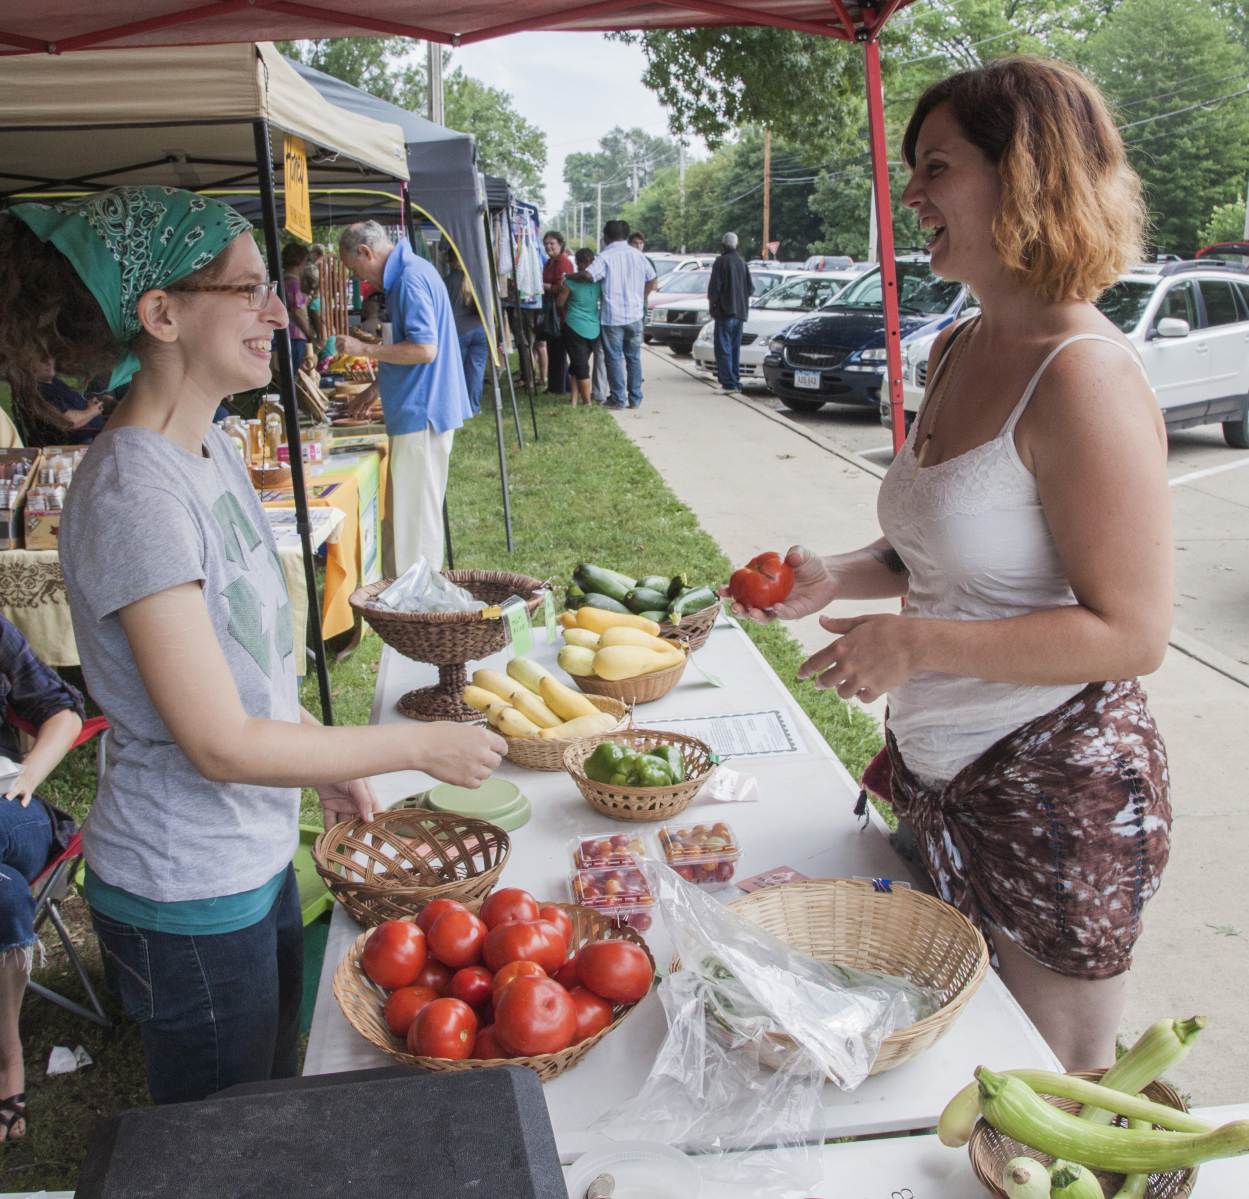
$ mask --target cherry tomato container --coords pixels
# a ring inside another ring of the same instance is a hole
[[[639,932],[646,932],[652,925],[655,899],[642,872],[632,863],[628,865],[597,868],[576,869],[569,877],[569,887],[574,903],[584,906],[613,919],[617,925],[630,927]]]
[[[617,833],[613,834],[578,834],[569,843],[570,854],[574,865],[577,869],[632,866],[636,857],[646,855],[648,851],[642,836],[636,833]]]
[[[740,842],[730,826],[722,821],[711,823],[665,824],[658,829],[655,835],[661,859],[687,881],[701,885],[721,885],[733,880],[741,854]]]

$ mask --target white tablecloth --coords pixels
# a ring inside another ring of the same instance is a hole
[[[637,710],[641,721],[778,708],[796,735],[797,753],[733,760],[733,766],[758,778],[760,801],[746,804],[694,804],[686,816],[729,820],[742,844],[739,879],[784,864],[812,877],[907,877],[906,867],[894,853],[879,822],[862,831],[852,812],[858,787],[742,630],[725,621],[695,658],[703,668],[725,682],[718,688],[705,683],[693,665],[670,696]],[[933,1127],[946,1101],[979,1064],[1058,1069],[1056,1058],[995,975],[990,974],[945,1039],[914,1061],[870,1080],[849,1094],[827,1086],[814,1138],[854,1136]],[[602,1138],[589,1127],[600,1115],[639,1091],[666,1031],[661,1005],[653,993],[578,1066],[544,1087],[559,1148],[565,1161]],[[505,761],[499,773],[517,782],[533,804],[532,821],[512,834],[512,853],[502,883],[524,887],[544,898],[567,899],[568,840],[578,832],[606,833],[641,827],[618,824],[590,810],[566,774],[523,770]],[[331,992],[332,973],[360,928],[335,906],[305,1063],[305,1073],[325,1073],[388,1064],[391,1060],[356,1033],[345,1020]],[[388,649],[381,660],[372,721],[404,723],[393,706],[406,689],[434,682],[434,668],[400,658]],[[385,805],[428,788],[429,778],[412,771],[373,780]],[[658,962],[668,961],[666,939],[659,921],[648,937]],[[556,648],[540,643],[530,656],[552,665]],[[479,665],[504,669],[507,652]]]

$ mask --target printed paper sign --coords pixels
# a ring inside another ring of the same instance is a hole
[[[285,229],[296,237],[307,243],[311,243],[313,238],[305,145],[302,139],[288,135],[284,138],[284,181]]]

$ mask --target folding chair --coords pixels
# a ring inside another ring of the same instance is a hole
[[[59,906],[72,888],[74,876],[82,857],[81,833],[75,832],[64,849],[44,869],[30,885],[35,903],[34,926],[36,935],[49,920],[59,937],[67,957],[78,976],[91,1006],[86,1007],[32,980],[28,984],[29,990],[75,1014],[107,1028],[113,1023],[106,1013],[62,918]],[[74,744],[75,748],[106,732],[109,726],[105,717],[93,717],[84,722],[83,729]],[[19,718],[10,710],[6,717],[10,724],[31,736],[34,732],[33,726]],[[106,740],[101,736],[101,755]]]

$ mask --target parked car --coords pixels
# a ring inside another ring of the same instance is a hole
[[[706,297],[707,284],[710,279],[710,271],[689,272],[691,278],[694,274],[706,278],[701,291],[695,295],[681,296],[678,290],[664,290],[664,284],[671,280],[671,288],[676,289],[682,277],[674,275],[667,278],[651,295],[652,306],[649,311],[646,332],[648,340],[666,345],[679,354],[689,354],[702,327],[709,320],[709,309]],[[752,306],[770,293],[773,288],[796,273],[777,270],[759,270],[749,268],[755,290],[751,298]]]
[[[1097,300],[1097,306],[1128,338],[1138,350],[1169,430],[1221,423],[1225,441],[1234,448],[1249,449],[1249,271],[1231,264],[1207,261],[1169,262],[1153,275],[1134,271],[1124,275]],[[920,405],[927,380],[927,364],[935,332],[912,340],[904,349],[904,408],[909,425]],[[892,424],[886,396],[880,406],[882,424]]]
[[[885,374],[884,320],[880,269],[876,267],[847,286],[833,301],[815,313],[794,322],[771,340],[762,366],[769,388],[792,410],[811,413],[829,402],[879,407]],[[941,279],[932,272],[925,256],[896,259],[900,314],[900,330],[904,345],[911,338],[939,330],[954,321],[968,305],[970,293],[964,284]]]
[[[856,275],[846,271],[803,272],[778,285],[755,303],[743,330],[740,364],[740,377],[743,385],[752,382],[766,387],[762,365],[771,338],[802,315],[815,311],[834,299]],[[693,354],[698,366],[715,373],[714,322],[709,321],[703,326],[693,346]]]
[[[710,267],[714,260],[714,255],[681,255],[666,253],[647,253],[658,275],[661,280],[667,275],[674,272],[696,270]]]

